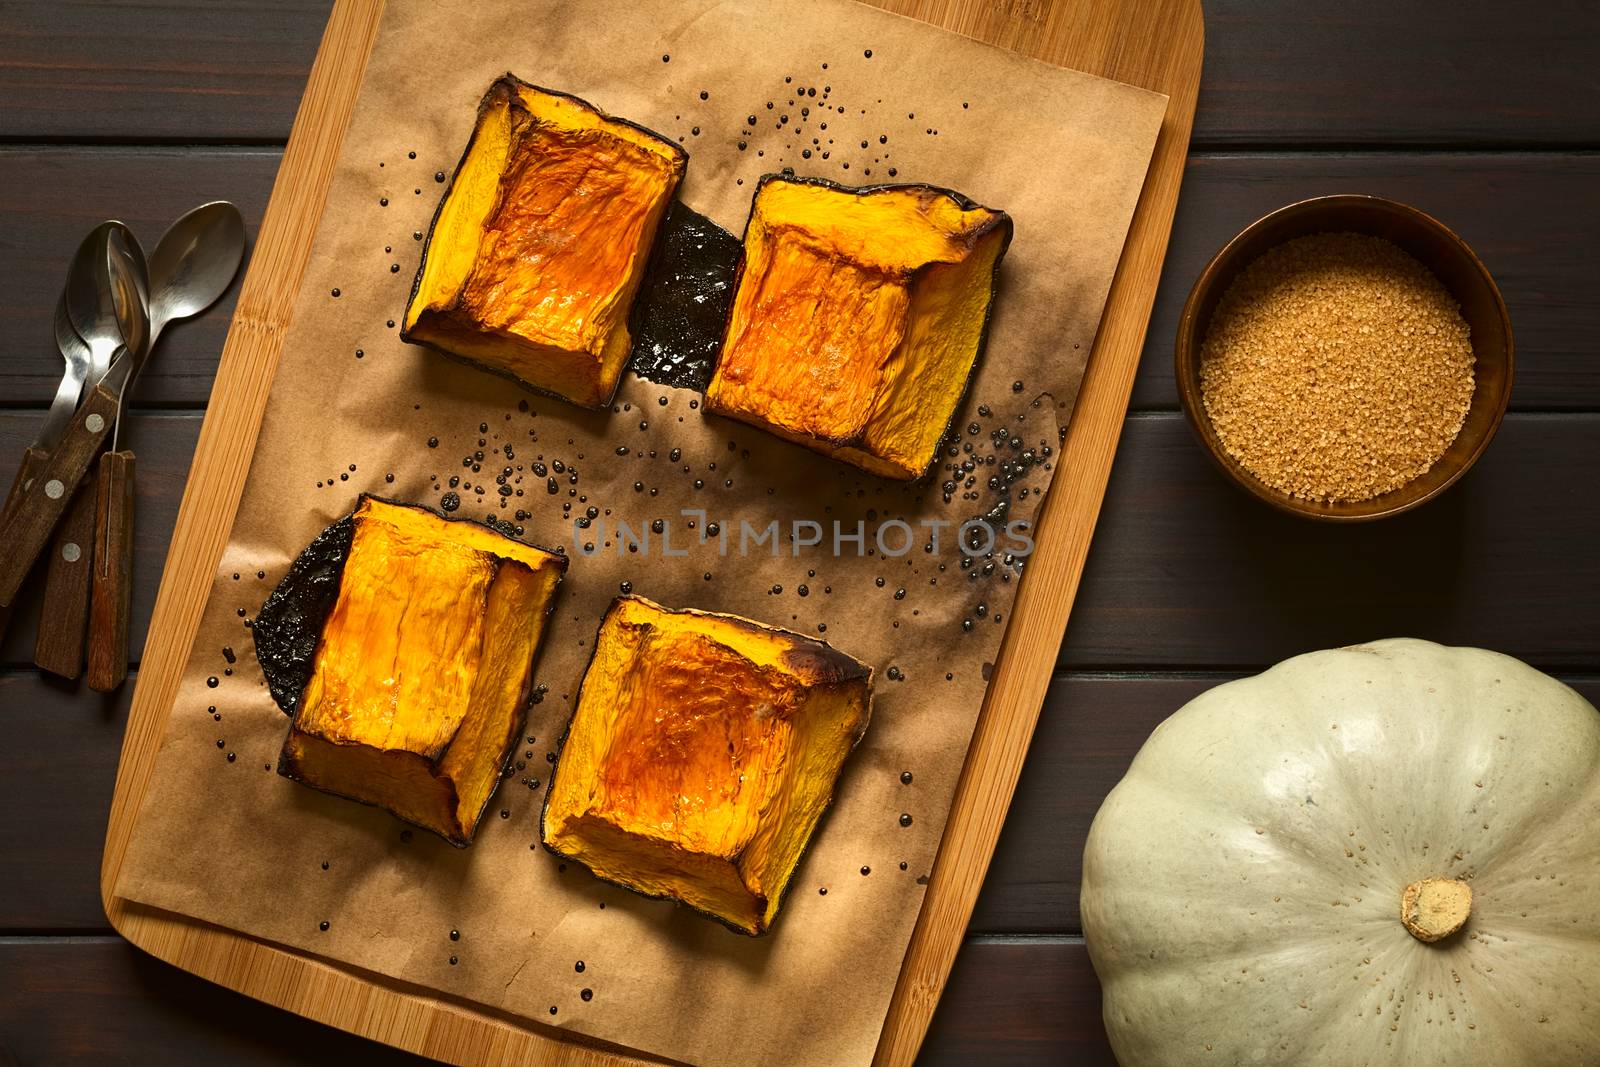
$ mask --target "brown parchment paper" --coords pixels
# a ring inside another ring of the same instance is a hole
[[[950,526],[931,552],[929,521],[960,522],[995,506],[988,482],[1025,449],[1038,460],[1010,489],[1011,520],[1029,519],[1042,498],[1165,108],[1162,96],[1034,62],[844,0],[810,3],[649,0],[637,3],[389,0],[299,295],[242,504],[193,649],[117,890],[122,895],[557,1028],[670,1058],[714,1065],[868,1063],[875,1048],[1018,582],[1000,552],[964,570]],[[434,207],[469,135],[478,96],[507,69],[684,141],[692,155],[681,197],[738,234],[758,175],[784,167],[847,182],[925,181],[1010,211],[1016,223],[986,352],[958,425],[976,468],[908,487],[882,481],[730,421],[702,417],[694,394],[628,378],[612,412],[589,414],[399,341],[396,332]],[[545,783],[603,611],[623,585],[668,605],[728,611],[822,637],[878,668],[874,715],[769,936],[750,940],[681,908],[606,885],[536,846]],[[267,697],[247,624],[299,550],[364,491],[436,505],[453,492],[464,516],[517,520],[531,542],[565,546],[574,557],[537,664],[544,697],[532,706],[516,769],[503,781],[470,849],[458,850],[379,811],[308,790],[274,773],[287,721]],[[640,530],[659,517],[672,551],[619,552],[615,522]],[[782,541],[740,552],[740,522],[760,531],[777,519]],[[916,528],[911,551],[897,526],[878,551],[872,532],[891,518]],[[823,544],[795,546],[791,521],[818,522]],[[868,537],[832,553],[832,522]]]

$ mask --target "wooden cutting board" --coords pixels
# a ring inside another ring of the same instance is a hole
[[[163,960],[229,988],[342,1029],[453,1063],[627,1064],[653,1061],[524,1029],[513,1019],[349,968],[335,966],[168,912],[139,906],[115,895],[118,874],[213,575],[233,524],[290,313],[382,10],[384,0],[337,0],[315,61],[255,247],[204,421],[152,618],[118,772],[101,875],[102,899],[112,925],[133,943]],[[877,1064],[907,1065],[915,1058],[962,940],[1028,748],[1084,564],[1112,463],[1160,274],[1185,161],[1202,65],[1203,25],[1198,0],[868,0],[877,5],[1032,57],[1168,94],[1168,108],[1036,536],[1036,548],[1020,588],[878,1049]]]

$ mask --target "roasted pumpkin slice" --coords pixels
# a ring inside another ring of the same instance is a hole
[[[580,99],[530,85],[508,74],[493,83],[480,105],[476,127],[432,223],[401,334],[588,408],[604,407],[614,393],[630,351],[629,312],[645,272],[655,235],[688,161],[683,148],[650,131],[607,114]]]
[[[426,509],[363,497],[352,517],[351,542],[332,609],[327,616],[279,761],[279,773],[321,790],[377,805],[458,845],[468,844],[522,728],[529,699],[533,660],[566,563],[565,557],[523,544],[475,522],[448,520]]]
[[[851,188],[820,180],[767,176],[755,195],[744,238],[738,284],[715,372],[705,395],[707,410],[736,418],[886,477],[913,481],[928,470],[976,365],[992,304],[999,266],[1012,234],[1011,218],[949,191],[918,184]]]
[[[575,711],[558,757],[542,818],[543,841],[551,851],[584,864],[600,877],[645,894],[676,899],[748,935],[767,931],[801,856],[830,801],[844,760],[866,730],[870,704],[872,669],[819,641],[730,615],[671,610],[631,595],[614,601],[601,626]]]

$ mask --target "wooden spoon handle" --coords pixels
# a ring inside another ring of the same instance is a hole
[[[134,455],[131,451],[107,452],[101,459],[96,481],[97,512],[95,518],[88,656],[88,682],[91,688],[106,693],[118,688],[126,678],[128,668],[133,519]]]
[[[83,669],[86,627],[90,606],[90,585],[97,507],[96,473],[92,472],[85,478],[57,532],[48,557],[43,601],[33,661],[40,669],[67,679],[76,679]]]
[[[0,505],[0,526],[10,519],[34,479],[50,458],[48,452],[36,446],[29,446],[25,451],[3,505]]]
[[[44,466],[20,492],[19,500],[0,524],[0,543],[5,549],[0,555],[0,605],[11,605],[26,576],[45,547],[115,421],[118,410],[118,395],[101,382],[85,399],[62,440]]]
[[[25,451],[4,502],[0,507],[0,528],[4,527],[36,475],[43,468],[49,457],[47,452],[35,446],[29,446]],[[0,640],[4,637],[11,615],[11,607],[0,605]]]

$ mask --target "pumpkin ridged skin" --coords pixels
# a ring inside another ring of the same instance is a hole
[[[1600,1064],[1600,714],[1572,689],[1513,659],[1495,653],[1404,639],[1306,655],[1202,694],[1158,727],[1096,816],[1086,844],[1081,903],[1087,946],[1104,991],[1104,1021],[1122,1067],[1241,1064],[1571,1067]],[[1400,919],[1405,887],[1427,878],[1461,879],[1472,889],[1465,927],[1433,944],[1412,937]]]

